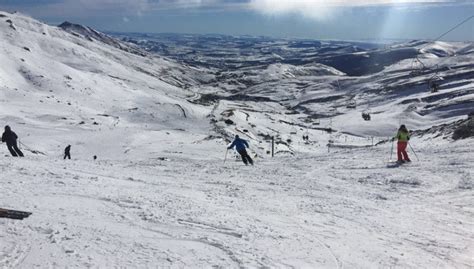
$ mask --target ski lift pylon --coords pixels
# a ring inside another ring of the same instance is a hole
[[[410,73],[411,76],[415,76],[419,75],[425,71],[427,69],[425,64],[416,56],[413,60],[411,65],[411,69],[412,71]]]

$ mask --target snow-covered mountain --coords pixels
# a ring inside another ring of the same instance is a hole
[[[287,141],[306,133],[318,133],[320,128],[336,130],[338,134],[349,134],[380,139],[390,136],[401,122],[407,123],[411,129],[426,129],[465,118],[472,109],[474,100],[473,77],[474,69],[472,43],[414,42],[382,47],[363,43],[300,41],[214,36],[163,36],[150,36],[128,37],[126,43],[87,27],[66,22],[57,27],[51,27],[21,15],[4,13],[5,22],[2,26],[2,83],[5,115],[26,127],[35,122],[71,127],[117,130],[133,128],[140,132],[143,126],[154,129],[180,129],[199,128],[201,133],[229,138],[236,132],[240,132],[256,143],[265,145],[257,149],[260,155],[268,150],[268,137],[277,136],[278,150],[292,152],[306,150],[289,146]],[[183,64],[155,55],[156,48],[172,48],[165,56],[174,58]],[[373,66],[383,70],[360,76],[353,75],[362,69],[371,70]],[[208,65],[219,58],[224,68]],[[371,113],[371,122],[363,121],[362,113]],[[437,83],[439,91],[432,93],[430,86]],[[22,96],[29,96],[28,101],[14,102]],[[39,146],[39,152],[48,151],[47,146]],[[325,139],[334,141],[334,134],[328,134]],[[122,140],[125,148],[130,142]],[[235,125],[225,124],[230,119]]]
[[[13,126],[23,134],[22,141],[26,145],[35,145],[36,150],[47,154],[57,151],[61,145],[75,141],[84,145],[84,155],[90,148],[97,148],[100,144],[105,149],[123,153],[141,134],[143,130],[162,132],[166,130],[187,130],[189,133],[207,135],[206,108],[188,103],[185,98],[191,94],[178,87],[187,84],[198,84],[192,77],[198,77],[199,70],[179,65],[161,58],[144,53],[139,53],[140,49],[119,42],[112,38],[88,28],[64,24],[59,27],[51,27],[22,15],[2,13],[2,22],[0,26],[1,44],[0,91],[2,103],[1,109],[2,121]],[[103,133],[110,132],[117,139],[112,139]],[[51,143],[57,144],[52,149]]]
[[[449,123],[466,117],[474,108],[474,55],[472,51],[473,42],[440,42],[414,41],[389,45],[382,45],[335,41],[286,40],[254,37],[204,36],[183,35],[115,34],[123,40],[140,46],[145,49],[190,65],[210,69],[215,78],[198,86],[195,91],[200,94],[202,103],[225,99],[235,101],[263,100],[285,107],[284,113],[293,115],[287,122],[307,127],[310,122],[343,132],[363,136],[388,136],[402,122],[409,124],[412,129],[425,129]],[[371,122],[365,122],[361,116],[362,112],[371,114]],[[255,132],[272,133],[264,128]],[[282,128],[280,121],[278,126],[270,127],[277,130]]]
[[[388,46],[356,42],[297,40],[219,36],[116,34],[121,40],[87,27],[66,22],[57,27],[47,25],[21,14],[0,13],[0,121],[17,132],[26,158],[10,158],[5,147],[0,148],[0,207],[23,209],[34,213],[22,222],[0,218],[0,268],[75,267],[266,268],[472,268],[472,241],[473,138],[453,141],[451,134],[462,124],[470,131],[473,123],[465,117],[474,108],[474,52],[472,43],[457,43],[416,41]],[[387,166],[387,159],[393,159],[393,144],[388,141],[402,122],[415,132],[412,142],[417,154],[410,150],[412,163],[401,167]],[[226,152],[226,147],[236,133],[248,140],[255,167],[244,167],[233,151]],[[63,148],[72,144],[72,161],[62,161]],[[275,140],[275,157],[271,158],[272,136]],[[361,118],[362,113],[371,115],[370,122]]]

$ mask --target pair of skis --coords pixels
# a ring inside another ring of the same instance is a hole
[[[411,163],[405,161],[401,162],[397,161],[398,162],[394,162],[390,161],[392,160],[393,149],[394,145],[393,141],[392,141],[390,153],[390,158],[388,162],[387,163],[387,167],[391,168],[396,167],[398,167],[404,164],[406,164]],[[417,160],[418,162],[419,160],[419,159],[415,151],[409,142],[408,145],[414,154]]]
[[[0,208],[0,218],[7,218],[21,220],[28,217],[32,214],[31,212],[21,211],[8,209]]]
[[[394,168],[407,165],[411,163],[412,162],[402,162],[394,161],[390,161],[386,164],[387,168]]]

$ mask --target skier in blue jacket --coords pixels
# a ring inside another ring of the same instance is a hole
[[[235,145],[236,151],[240,154],[245,165],[248,165],[249,162],[252,166],[253,165],[253,161],[246,151],[246,148],[249,148],[248,142],[245,140],[238,137],[240,136],[236,135],[234,140],[230,146],[229,145],[228,149],[232,149]]]

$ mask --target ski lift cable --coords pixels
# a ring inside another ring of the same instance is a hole
[[[447,31],[442,34],[430,42],[429,42],[417,50],[420,51],[426,47],[430,44],[440,40],[442,38],[456,29],[469,21],[474,18],[474,15],[471,15],[471,16],[465,19],[461,22],[451,28]],[[422,65],[425,66],[424,64],[417,56],[416,59],[421,62]],[[439,66],[439,64],[445,61],[447,59],[444,59],[444,60],[436,64]],[[449,59],[448,56],[447,58]]]
[[[474,18],[474,14],[470,16],[451,28],[433,40],[429,42],[417,50],[420,51],[426,47],[430,44],[435,42],[439,40],[456,29],[469,21]],[[415,55],[413,62],[415,62],[415,61],[419,62],[422,66],[422,70],[427,68],[426,66],[417,55],[416,57]],[[449,57],[446,57],[446,59],[444,59],[436,64],[435,66],[439,66],[436,69],[436,73],[433,77],[437,76],[437,75],[439,71],[438,69],[440,64],[449,59]],[[391,47],[390,47],[383,50],[381,51],[386,51],[391,49]],[[412,67],[413,65],[413,63],[412,62]],[[430,80],[432,79],[431,77]],[[338,83],[339,85],[339,80]]]
[[[418,49],[418,51],[426,47],[430,44],[434,42],[438,41],[442,38],[456,29],[469,21],[474,18],[474,15],[472,15],[470,16],[459,23],[451,28],[450,29],[439,36],[431,41],[427,42],[428,43]],[[416,56],[414,59],[414,60],[418,60],[423,66],[425,66],[423,62]],[[379,50],[381,51],[387,51],[392,49],[391,45],[390,47]]]
[[[448,34],[456,29],[470,20],[474,18],[474,15],[471,15],[471,16],[467,18],[450,29],[446,32],[441,35],[432,41],[426,44],[420,48],[420,50],[424,48],[429,44],[435,42],[439,40]]]
[[[451,28],[433,40],[433,41],[429,42],[417,50],[419,51],[431,44],[439,40],[459,27],[474,18],[474,15],[470,16]],[[433,66],[428,69],[430,69],[434,68],[435,69],[435,73],[428,78],[428,83],[430,88],[432,87],[432,83],[440,78],[439,75],[440,70],[439,69],[441,64],[450,59],[450,57],[446,57],[440,61]],[[417,61],[422,64],[422,70],[426,69],[427,67],[426,66],[417,55],[413,61]]]
[[[450,29],[450,30],[439,37],[438,38],[438,39],[434,41],[437,41],[438,40],[450,32],[451,32],[465,23],[474,18],[474,15],[472,15],[472,16],[468,18],[454,27]],[[442,62],[443,63],[448,60],[449,60],[449,57],[446,57],[446,58],[442,60],[435,65],[439,66]]]
[[[433,43],[440,40],[442,38],[456,29],[469,21],[474,18],[474,15],[471,15],[471,16],[465,19],[442,34],[433,40],[429,42],[417,50],[420,51],[432,43]],[[414,59],[414,61],[420,62],[423,67],[421,68],[425,70],[426,66],[417,55]],[[437,64],[438,65],[448,59],[450,58],[448,56],[447,59],[445,59]]]
[[[429,42],[417,50],[419,51],[431,44],[439,40],[456,29],[469,21],[474,18],[474,15],[470,16],[454,26],[433,40]],[[439,71],[439,65],[449,59],[449,57],[446,57],[446,59],[444,59],[436,64],[437,68],[436,69],[436,73],[428,80],[431,80],[438,75]],[[426,66],[417,55],[417,56],[414,57],[413,62],[419,62],[422,66],[423,70],[427,68]],[[383,50],[389,50],[392,48],[390,47],[385,49]],[[413,64],[412,62],[412,66],[413,68]]]

